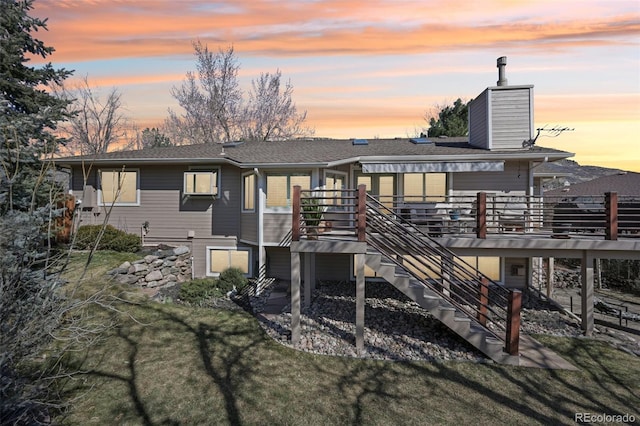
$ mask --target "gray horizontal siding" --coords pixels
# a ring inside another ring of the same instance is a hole
[[[241,225],[240,238],[245,241],[258,242],[257,227],[258,217],[257,213],[245,213],[241,213],[240,221]]]
[[[353,256],[349,254],[316,254],[316,275],[319,280],[347,281],[351,280],[352,273],[351,268],[351,259]]]
[[[267,259],[267,269],[266,273],[268,278],[275,278],[285,280],[290,280],[291,274],[290,252],[288,248],[274,247],[266,247]]]
[[[292,213],[265,213],[263,221],[264,226],[263,229],[263,238],[265,244],[279,244],[290,240],[291,236],[292,217]]]
[[[487,103],[488,91],[486,90],[475,99],[471,103],[469,107],[469,144],[485,149],[489,149],[488,128],[488,118]]]
[[[527,87],[507,90],[492,90],[491,95],[491,149],[497,150],[502,149],[521,149],[523,141],[528,140],[531,136],[531,108],[531,90]]]
[[[316,276],[318,280],[332,280],[347,281],[351,279],[351,254],[316,254]],[[267,271],[267,276],[271,278],[276,278],[284,280],[291,280],[290,252],[288,248],[272,247],[267,247],[267,260],[268,264]],[[303,260],[300,268],[304,268],[304,255]]]
[[[479,191],[500,193],[505,192],[516,192],[520,194],[526,193],[528,186],[528,164],[525,160],[519,163],[517,162],[505,162],[505,167],[503,172],[477,172],[455,173],[452,178],[452,190],[458,195],[474,195]]]
[[[157,241],[187,238],[188,231],[194,231],[195,238],[211,237],[215,235],[228,236],[238,236],[240,229],[240,218],[238,213],[240,208],[240,177],[239,170],[233,167],[223,167],[221,171],[221,195],[215,199],[206,196],[182,197],[183,173],[189,168],[166,166],[143,166],[129,165],[128,168],[140,170],[140,206],[114,206],[109,217],[109,224],[130,233],[139,233],[143,223],[149,221],[148,239]],[[85,211],[83,217],[84,223],[94,224],[103,222],[107,210],[102,205]],[[82,194],[82,171],[74,170],[72,181],[72,188],[75,194]],[[97,168],[94,166],[88,181],[92,184],[96,182]]]

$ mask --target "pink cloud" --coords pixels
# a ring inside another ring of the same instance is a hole
[[[43,1],[36,4],[36,13],[49,18],[50,32],[42,37],[57,49],[56,61],[80,61],[94,59],[187,55],[192,53],[191,41],[198,38],[214,46],[233,43],[240,52],[294,56],[362,54],[404,54],[516,46],[523,48],[557,50],[573,46],[596,46],[621,43],[636,43],[640,30],[640,16],[637,12],[596,18],[557,19],[553,14],[515,23],[485,14],[475,16],[475,20],[464,20],[465,11],[448,5],[410,2],[403,4],[379,1],[278,2],[240,1],[218,6],[196,1],[173,2],[165,1],[146,1],[135,3],[120,1],[66,1],[61,2]],[[446,12],[455,19],[440,19]]]

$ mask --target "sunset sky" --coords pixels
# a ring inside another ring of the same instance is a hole
[[[559,125],[574,129],[555,138],[539,138],[538,145],[575,152],[577,162],[640,171],[640,1],[593,0],[501,0],[465,1],[439,0],[396,1],[366,0],[245,0],[225,1],[183,0],[36,0],[33,15],[48,18],[48,31],[36,35],[57,50],[49,59],[57,66],[75,70],[75,78],[85,77],[105,91],[117,87],[123,94],[127,114],[142,128],[160,125],[170,108],[179,111],[177,103],[170,95],[171,86],[179,86],[187,71],[195,71],[192,41],[198,39],[214,50],[233,45],[241,64],[240,79],[246,90],[260,73],[281,70],[284,78],[292,81],[297,108],[308,111],[308,124],[315,128],[315,135],[342,138],[407,137],[427,126],[422,116],[436,105],[450,103],[459,97],[469,100],[497,82],[496,57],[508,56],[507,77],[510,85],[534,84],[536,127]]]

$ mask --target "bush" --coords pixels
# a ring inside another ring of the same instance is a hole
[[[138,252],[141,248],[141,241],[140,237],[134,234],[129,234],[123,231],[117,229],[111,225],[107,225],[97,248],[99,250],[110,250],[120,252]],[[76,248],[83,250],[91,249],[94,246],[101,229],[103,225],[86,225],[78,228],[76,240]]]
[[[247,286],[248,281],[241,270],[237,268],[232,267],[225,270],[220,274],[219,278],[219,282],[218,286],[226,292],[231,291],[235,287],[238,292],[239,292]]]
[[[192,304],[199,304],[211,297],[220,297],[225,294],[218,288],[218,280],[214,278],[207,278],[203,279],[196,279],[186,282],[181,285],[178,297],[182,300]]]
[[[178,296],[183,301],[196,305],[201,305],[208,299],[214,297],[224,297],[235,287],[239,292],[248,285],[248,281],[244,276],[242,271],[237,268],[228,268],[222,272],[218,278],[210,278],[196,279],[183,283],[180,288]]]

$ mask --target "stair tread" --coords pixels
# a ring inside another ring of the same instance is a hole
[[[404,293],[426,310],[430,312],[452,331],[460,336],[496,362],[504,362],[509,357],[504,351],[504,342],[495,336],[492,332],[476,322],[472,314],[462,310],[447,300],[445,295],[427,283],[420,279],[410,271],[397,263],[393,257],[388,256],[374,249],[366,252],[366,264],[399,290]]]

